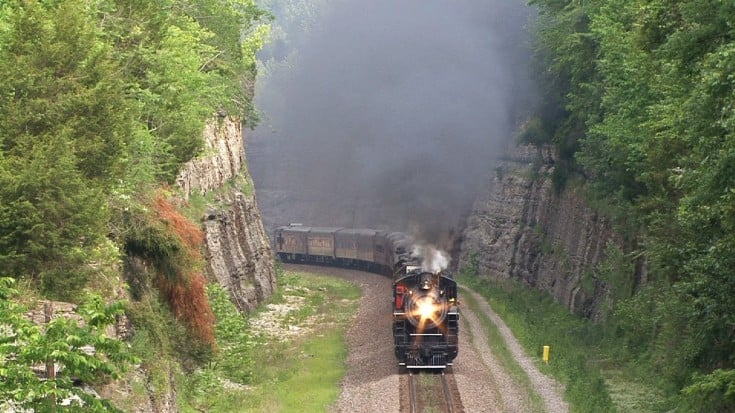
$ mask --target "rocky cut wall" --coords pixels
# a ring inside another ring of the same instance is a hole
[[[530,146],[508,147],[489,180],[487,187],[476,201],[468,218],[462,241],[459,263],[460,267],[474,266],[480,276],[518,280],[534,288],[549,292],[559,302],[574,312],[594,319],[602,317],[611,299],[608,286],[594,276],[594,269],[604,259],[607,243],[622,244],[610,223],[587,206],[582,196],[569,189],[557,195],[550,178],[554,165],[554,157],[550,148],[538,148]]]
[[[203,155],[184,165],[177,178],[177,182],[187,198],[196,192],[205,195],[209,193],[207,211],[201,219],[205,235],[207,270],[210,279],[214,279],[228,291],[233,301],[242,312],[248,312],[273,293],[276,285],[276,275],[269,239],[264,227],[253,190],[243,190],[253,186],[245,165],[244,139],[240,120],[228,117],[219,117],[208,124],[204,131],[205,147]],[[228,184],[232,180],[246,183],[242,186]]]

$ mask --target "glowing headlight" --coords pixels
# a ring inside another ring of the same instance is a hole
[[[439,291],[430,290],[426,291],[421,290],[419,285],[412,289],[414,294],[410,294],[410,289],[405,308],[408,316],[407,318],[410,323],[420,331],[438,327],[446,318],[448,307],[445,297],[440,296]]]
[[[425,298],[418,303],[418,313],[422,319],[428,319],[433,317],[435,311],[435,307],[431,299]]]

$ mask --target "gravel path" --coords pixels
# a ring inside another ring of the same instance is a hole
[[[347,373],[342,383],[342,390],[337,406],[336,412],[399,412],[399,400],[398,369],[395,359],[392,333],[391,290],[391,281],[386,277],[374,274],[354,271],[345,271],[344,277],[348,279],[355,277],[355,281],[362,287],[363,292],[357,316],[347,335],[349,354],[347,360]]]
[[[394,354],[391,321],[391,280],[384,276],[358,271],[327,267],[315,267],[288,264],[283,267],[287,270],[330,275],[351,281],[362,288],[363,293],[356,318],[346,337],[349,353],[347,360],[347,372],[343,380],[339,399],[331,413],[370,413],[375,412],[398,413],[400,408],[399,395],[399,371]],[[460,393],[465,413],[531,413],[530,397],[526,392],[501,365],[487,342],[487,334],[478,317],[466,305],[461,310],[461,321],[459,354],[450,371],[455,377]],[[568,412],[568,405],[562,400],[563,389],[559,384],[540,373],[529,357],[524,354],[520,345],[506,325],[479,295],[464,289],[461,294],[472,294],[481,309],[497,326],[513,356],[528,375],[534,387],[543,400],[548,413]]]
[[[487,303],[483,297],[476,293],[465,288],[462,288],[462,294],[471,294],[474,299],[478,302],[480,310],[489,317],[492,322],[496,325],[500,333],[504,339],[507,347],[516,361],[526,373],[531,381],[536,391],[541,397],[544,403],[546,412],[553,413],[565,413],[569,411],[569,407],[567,402],[563,400],[564,387],[554,379],[547,376],[540,372],[530,357],[525,353],[520,344],[511,331],[501,318],[497,315]],[[472,319],[466,313],[462,313],[465,318]],[[523,411],[521,410],[507,410],[510,411]]]
[[[466,412],[530,412],[529,396],[525,391],[502,366],[486,340],[487,335],[477,316],[466,306],[461,306],[460,354],[453,368]]]

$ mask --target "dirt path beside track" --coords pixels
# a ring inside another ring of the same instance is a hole
[[[461,288],[461,294],[470,294],[478,304],[480,312],[487,315],[498,329],[515,361],[524,371],[529,378],[535,391],[543,400],[545,412],[554,413],[565,413],[569,411],[568,403],[563,400],[564,387],[554,379],[541,373],[532,360],[524,351],[520,344],[503,320],[492,309],[482,296],[466,288]],[[486,334],[484,328],[479,325],[479,321],[463,310],[463,318],[469,322],[473,331],[481,331]],[[525,410],[515,410],[521,406],[509,406],[509,412],[523,411]],[[487,354],[487,350],[481,353]]]

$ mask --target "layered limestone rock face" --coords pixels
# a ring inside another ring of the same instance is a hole
[[[522,281],[532,287],[549,292],[559,302],[574,312],[594,319],[603,316],[609,296],[605,283],[591,276],[593,268],[603,260],[606,246],[611,242],[617,244],[621,242],[608,221],[601,217],[586,205],[582,197],[568,189],[557,195],[550,178],[555,163],[550,149],[523,146],[508,148],[506,157],[500,161],[483,194],[476,200],[463,234],[459,267],[474,266],[479,275],[495,278],[510,278]]]
[[[215,200],[203,218],[208,272],[211,279],[215,279],[229,292],[232,299],[241,311],[248,312],[273,293],[276,285],[276,275],[268,236],[265,230],[253,191],[247,194],[235,188],[225,188],[227,182],[234,178],[243,180],[252,188],[252,181],[247,175],[244,159],[244,147],[241,123],[236,119],[225,117],[211,122],[204,131],[205,145],[204,155],[189,162],[180,172],[177,181],[187,198],[196,191],[202,194],[215,191]]]
[[[244,157],[244,149],[242,129],[241,123],[237,120],[229,117],[221,117],[208,123],[204,131],[205,146],[203,155],[186,163],[177,176],[177,183],[183,190],[186,197],[195,191],[203,194],[223,186],[226,181],[236,176],[242,169]]]
[[[272,253],[255,198],[246,196],[242,193],[232,193],[221,196],[222,207],[210,210],[204,222],[207,250],[207,262],[211,274],[230,294],[240,311],[248,312],[273,293],[276,287],[276,277]]]

